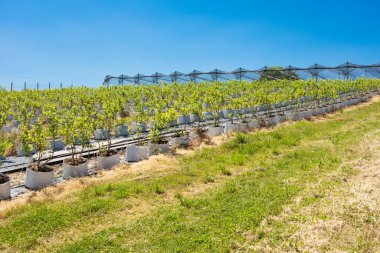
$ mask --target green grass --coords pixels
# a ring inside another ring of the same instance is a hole
[[[255,134],[239,135],[220,147],[206,148],[192,156],[184,157],[173,164],[173,169],[165,173],[158,173],[144,179],[132,181],[127,176],[116,181],[90,186],[64,200],[36,203],[12,210],[0,224],[0,249],[13,251],[40,250],[67,252],[88,252],[92,251],[131,252],[227,252],[235,249],[246,240],[245,233],[258,233],[262,236],[267,236],[261,231],[256,231],[262,220],[271,215],[276,215],[311,183],[316,181],[335,171],[343,162],[355,158],[355,148],[364,134],[370,133],[380,127],[380,103],[337,115],[332,119],[322,122],[299,122],[293,125],[282,127],[270,132],[260,132]],[[64,234],[72,225],[92,227],[92,223],[115,220],[113,224],[102,229],[77,234],[75,240],[62,244],[55,242],[46,248],[39,249],[42,240],[52,237],[58,232]],[[156,206],[153,211],[137,219],[126,216],[121,219],[119,215],[122,211],[131,207],[130,198]],[[190,186],[214,183],[217,177],[223,177],[222,182],[203,193],[192,196],[182,195]],[[239,175],[232,175],[235,169],[243,168],[245,172]],[[168,193],[177,196],[168,202],[164,200]]]
[[[108,250],[110,245],[134,252],[153,252],[157,251],[176,252],[224,252],[228,249],[233,249],[234,245],[240,241],[244,241],[243,233],[251,230],[258,226],[264,217],[277,214],[282,210],[282,206],[303,189],[307,183],[317,179],[321,173],[324,173],[339,163],[339,158],[327,149],[317,147],[305,150],[298,149],[288,154],[275,162],[269,161],[263,164],[268,168],[264,171],[250,171],[225,184],[222,188],[208,193],[201,197],[189,198],[181,197],[179,202],[154,213],[151,217],[142,219],[128,226],[113,227],[100,232],[92,236],[83,239],[77,243],[63,248],[62,251],[74,252],[90,250]]]

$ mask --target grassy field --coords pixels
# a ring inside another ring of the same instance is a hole
[[[363,145],[364,140],[380,140],[380,101],[356,109],[338,113],[331,117],[281,126],[272,130],[246,134],[239,134],[222,145],[200,149],[193,154],[157,164],[157,170],[144,174],[126,174],[110,180],[89,184],[61,199],[33,200],[2,213],[3,217],[0,224],[0,251],[73,252],[246,252],[311,250],[306,238],[294,237],[303,227],[298,225],[309,220],[329,220],[317,207],[329,200],[333,193],[338,198],[345,192],[338,189],[346,188],[346,182],[358,175],[359,171],[352,164],[358,160],[370,161],[372,152]],[[379,245],[374,240],[377,235],[369,232],[378,224],[378,213],[368,210],[369,226],[362,226],[350,242],[339,243],[344,239],[335,238],[326,244],[315,245],[317,251],[337,250],[367,252],[375,251]],[[315,211],[302,212],[309,207]]]

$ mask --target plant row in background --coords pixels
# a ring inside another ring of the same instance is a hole
[[[225,130],[236,129],[234,121],[253,126],[276,124],[287,119],[297,120],[297,117],[306,118],[323,113],[323,108],[332,101],[339,102],[349,99],[363,97],[371,92],[380,88],[380,79],[358,79],[354,81],[331,80],[317,82],[313,80],[304,81],[300,80],[256,81],[251,82],[241,81],[193,83],[185,84],[174,83],[170,84],[139,86],[122,86],[107,88],[74,88],[38,91],[30,90],[19,92],[0,91],[1,102],[0,109],[0,160],[11,150],[19,156],[33,156],[34,161],[26,171],[26,187],[34,189],[52,182],[54,169],[46,164],[49,159],[41,159],[54,156],[54,151],[67,148],[72,156],[64,161],[64,177],[68,178],[88,175],[88,161],[82,155],[93,139],[101,141],[98,159],[98,167],[106,169],[120,162],[119,154],[112,147],[112,136],[128,136],[130,132],[139,134],[149,129],[149,138],[152,146],[148,151],[143,146],[127,146],[127,161],[139,161],[148,153],[154,153],[156,149],[163,151],[168,148],[168,140],[161,135],[170,128],[177,125],[184,126],[196,123],[196,132],[200,134],[206,131],[202,126],[202,122],[212,121],[213,126],[207,129],[209,136],[217,135],[223,131],[220,125],[222,119],[230,120],[225,126]],[[186,144],[184,128],[177,128],[177,132],[172,144]],[[10,181],[3,174],[0,178],[0,184]],[[266,111],[266,117],[260,117],[260,111]]]

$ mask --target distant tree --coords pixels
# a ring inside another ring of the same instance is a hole
[[[300,79],[296,72],[292,70],[286,70],[285,68],[278,66],[271,66],[273,67],[268,67],[260,72],[260,80],[296,80]]]

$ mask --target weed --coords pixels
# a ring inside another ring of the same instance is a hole
[[[154,186],[154,190],[156,194],[164,194],[165,193],[165,189],[161,186],[157,184]]]
[[[215,181],[215,180],[212,175],[208,174],[207,174],[204,179],[204,183],[207,183],[205,184],[210,183],[216,182]]]

